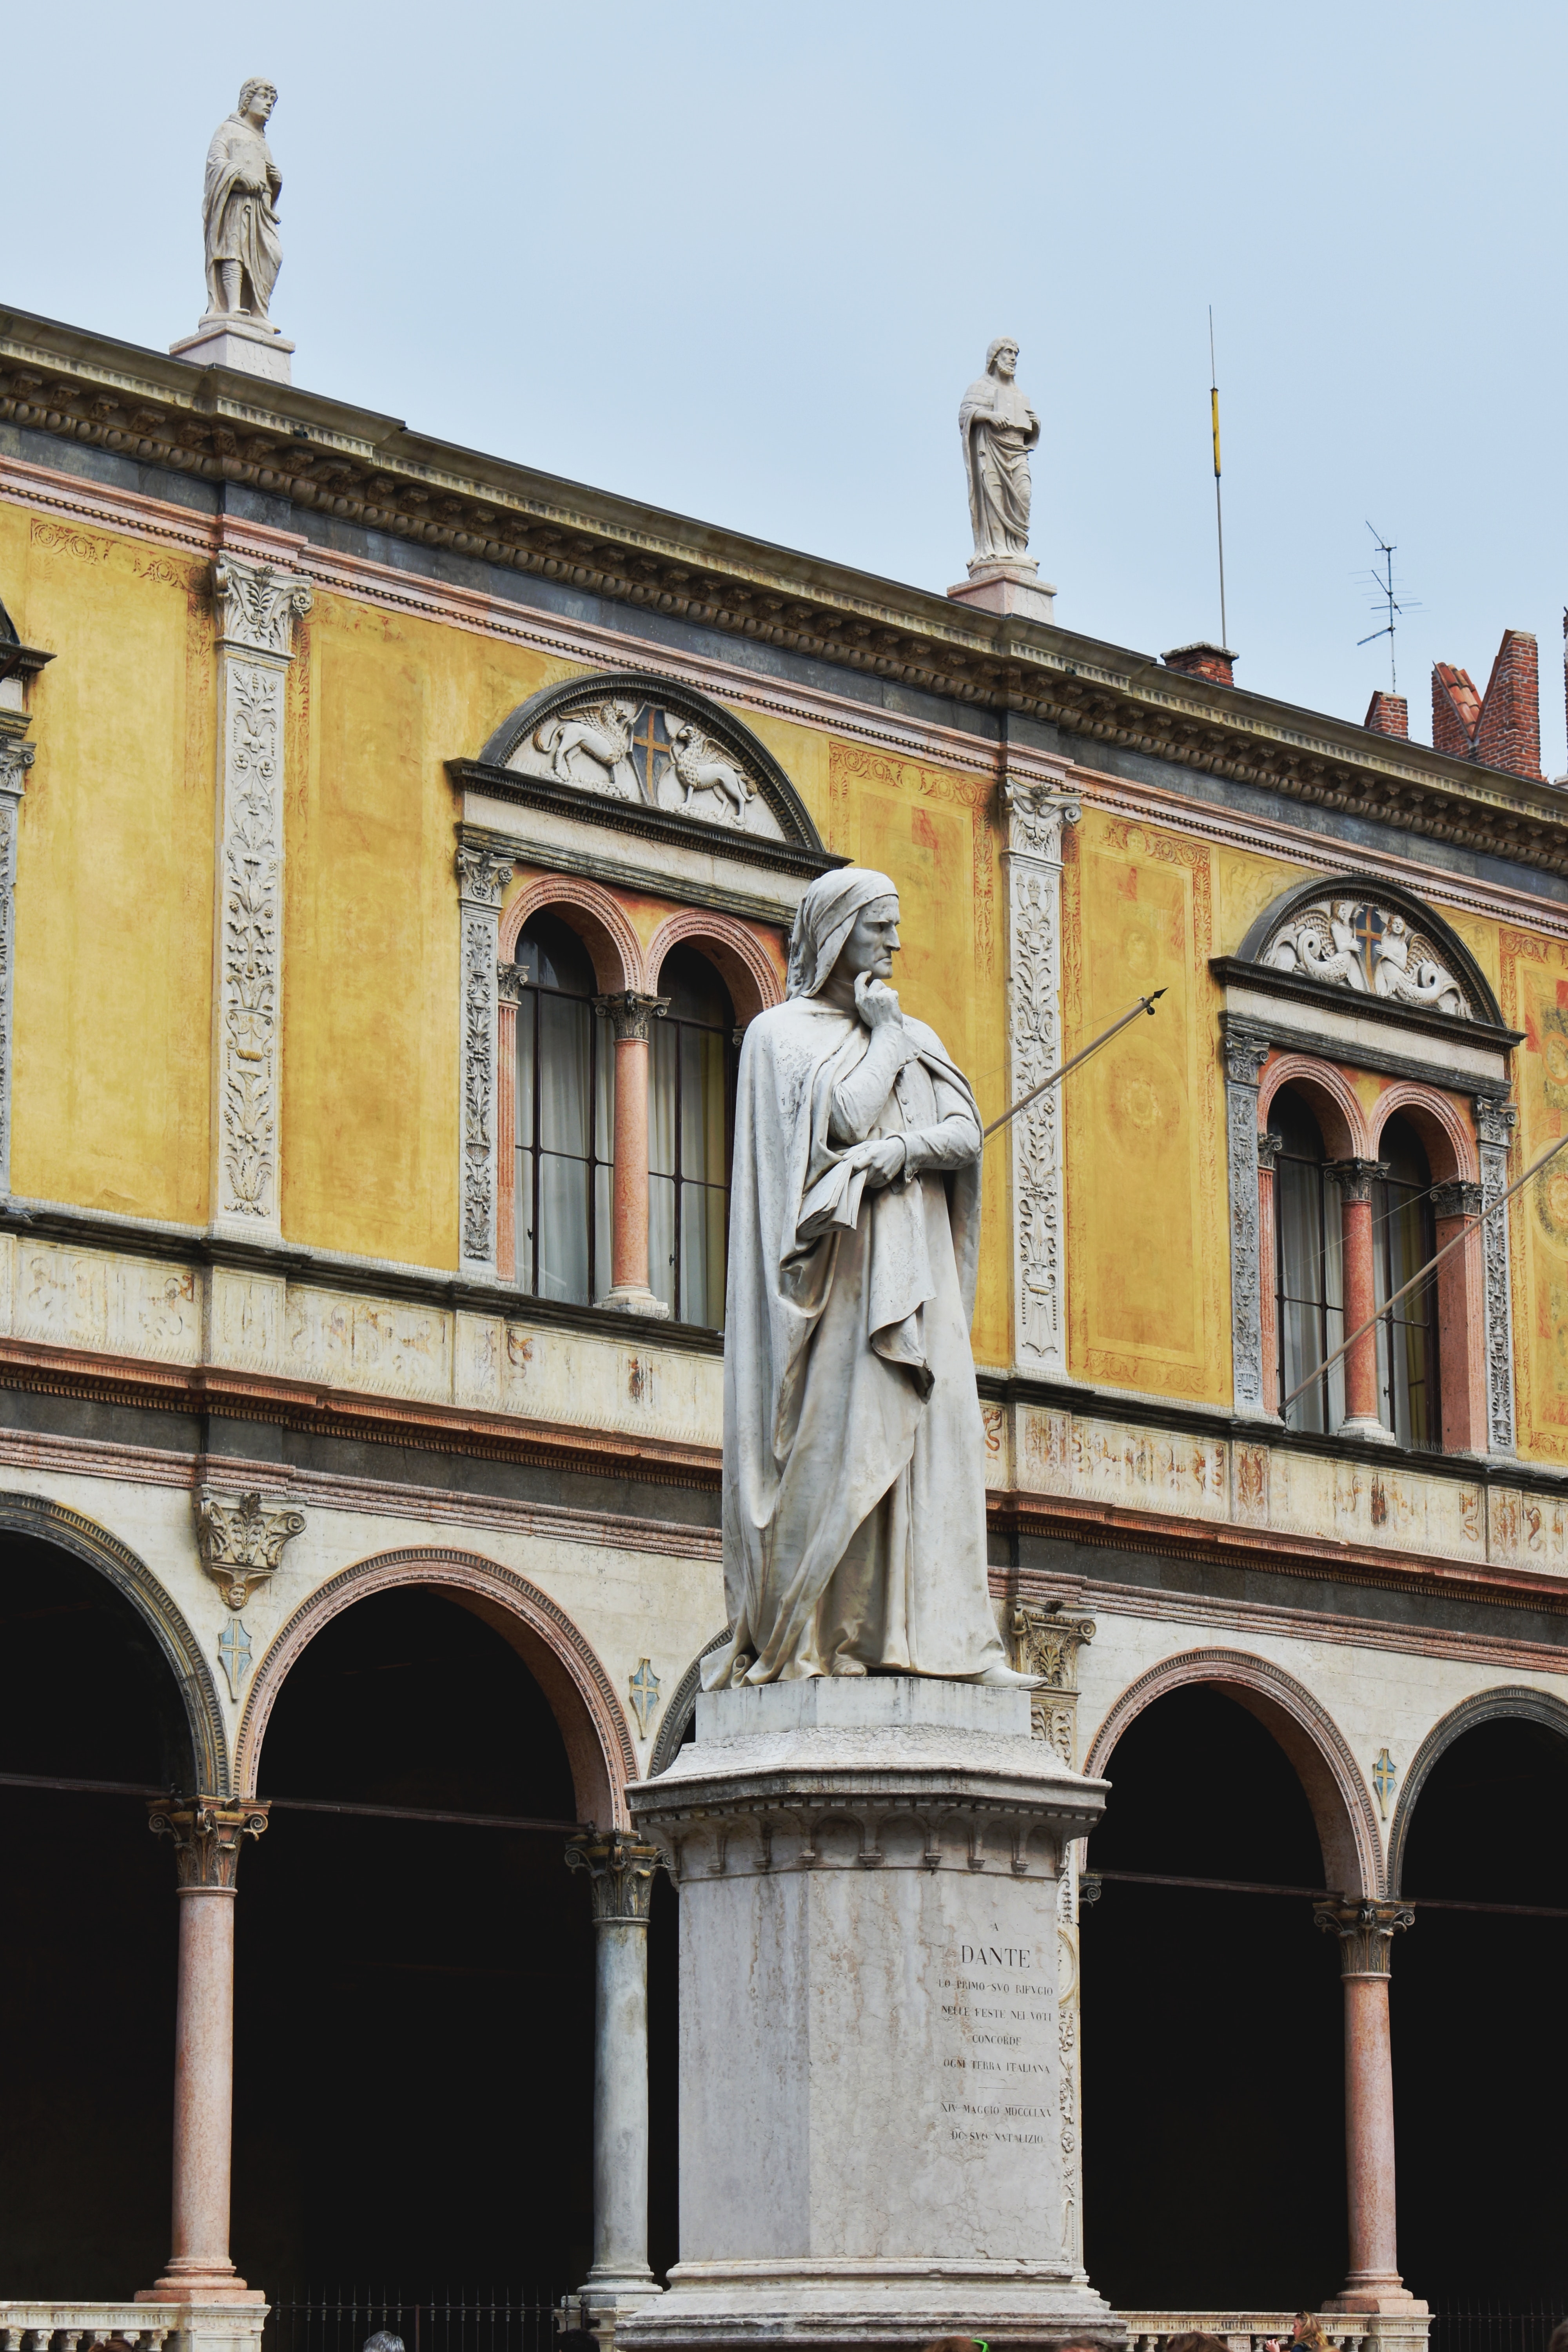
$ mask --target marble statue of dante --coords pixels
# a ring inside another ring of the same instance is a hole
[[[274,86],[255,77],[243,85],[236,110],[217,128],[207,154],[204,194],[204,224],[209,316],[240,312],[265,320],[282,257],[275,206],[282,184],[265,136],[266,124],[278,99]]]
[[[817,878],[802,899],[791,943],[787,1001],[751,1022],[742,1051],[735,1118],[725,1349],[722,1552],[733,1641],[709,1659],[709,1685],[890,1670],[991,1684],[1026,1682],[1006,1666],[987,1587],[984,1435],[969,1339],[979,1243],[981,1123],[973,1091],[931,1029],[904,1014],[887,982],[899,945],[897,887],[885,874],[850,867]]]
[[[997,338],[987,350],[985,375],[970,386],[961,404],[960,418],[976,562],[1025,558],[1026,554],[1032,489],[1028,454],[1039,439],[1039,421],[1015,378],[1019,347],[1011,338]]]

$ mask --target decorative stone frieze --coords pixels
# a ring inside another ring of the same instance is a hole
[[[1265,1415],[1262,1286],[1268,1273],[1262,1265],[1259,1204],[1258,1081],[1271,1045],[1265,1033],[1226,1016],[1223,1024],[1226,1076],[1226,1119],[1231,1259],[1233,1397],[1236,1412],[1252,1417]]]
[[[197,1542],[204,1568],[219,1586],[228,1607],[237,1612],[244,1608],[253,1590],[279,1569],[285,1545],[305,1528],[304,1516],[297,1510],[266,1506],[256,1491],[228,1499],[204,1486],[194,1496]]]
[[[604,1833],[587,1832],[572,1839],[565,1849],[568,1867],[589,1877],[595,1923],[646,1924],[649,1916],[653,1882],[662,1860],[660,1849],[619,1831]]]
[[[501,985],[499,952],[499,910],[516,862],[510,856],[464,843],[456,852],[461,930],[459,1019],[461,1023],[459,1217],[461,1269],[466,1274],[494,1280],[496,1273],[496,1209],[499,1181],[497,1118],[499,1007]]]
[[[211,1796],[173,1797],[149,1801],[149,1826],[154,1834],[169,1837],[174,1848],[179,1891],[234,1892],[242,1838],[258,1838],[268,1827],[269,1801],[234,1801]]]
[[[1334,1897],[1314,1905],[1314,1919],[1320,1929],[1339,1935],[1342,1949],[1342,1976],[1346,1978],[1387,1977],[1390,1972],[1391,1946],[1394,1934],[1415,1924],[1415,1911],[1394,1902]]]
[[[1047,786],[1006,776],[1000,790],[1008,832],[1003,857],[1007,890],[1008,1101],[1016,1101],[1040,1084],[1059,1063],[1060,888],[1062,826],[1079,822],[1080,804]],[[1062,1135],[1059,1091],[1053,1087],[1013,1119],[1009,1132],[1013,1202],[1015,1358],[1021,1370],[1064,1375],[1067,1370]]]
[[[215,962],[215,1097],[212,1225],[214,1232],[265,1240],[280,1238],[279,1131],[285,751],[285,684],[295,621],[311,609],[310,587],[294,574],[226,551],[213,567],[219,656],[217,825]]]
[[[1509,1274],[1509,1209],[1504,1199],[1509,1184],[1509,1155],[1518,1115],[1516,1108],[1494,1095],[1478,1095],[1473,1101],[1481,1174],[1486,1377],[1489,1452],[1511,1456],[1516,1451],[1511,1306]]]

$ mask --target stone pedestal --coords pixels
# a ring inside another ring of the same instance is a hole
[[[1030,1732],[1030,1694],[898,1675],[781,1683],[700,1697],[697,1737],[664,1774],[628,1791],[637,1831],[665,1852],[680,1899],[680,2257],[665,2296],[616,2329],[626,2347],[738,2347],[743,2343],[916,2347],[947,2333],[977,2334],[995,2345],[1122,2344],[1126,2331],[1086,2281],[1064,2236],[1063,2171],[1074,2125],[1060,2056],[1057,1898],[1066,1844],[1094,1827],[1106,1785],[1076,1774]]]
[[[968,579],[946,591],[950,597],[1001,615],[1016,615],[1047,623],[1053,621],[1056,587],[1039,582],[1037,563],[1027,558],[973,559],[968,567]]]
[[[170,352],[197,365],[217,365],[285,383],[291,382],[291,356],[297,347],[268,321],[257,320],[246,312],[208,313],[193,334],[171,345]]]

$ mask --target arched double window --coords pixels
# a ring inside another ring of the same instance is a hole
[[[729,1194],[736,1063],[734,1007],[721,977],[706,957],[690,945],[678,945],[665,957],[658,981],[659,992],[670,1000],[667,1015],[650,1024],[652,1062],[649,1103],[649,1283],[677,1320],[719,1328],[723,1323]]]
[[[516,1016],[515,1161],[514,1202],[516,1283],[537,1297],[579,1305],[592,1304],[610,1287],[611,1184],[614,1156],[614,1046],[608,1017],[594,1009],[597,989],[593,965],[581,939],[559,918],[543,911],[531,916],[519,935],[515,959],[526,980]]]
[[[1326,1155],[1317,1123],[1306,1104],[1287,1087],[1276,1096],[1268,1119],[1269,1133],[1279,1139],[1275,1164],[1275,1223],[1277,1241],[1277,1321],[1279,1352],[1279,1397],[1285,1400],[1344,1341],[1342,1242],[1338,1192],[1325,1173]],[[1323,1377],[1303,1391],[1286,1414],[1289,1427],[1316,1433],[1335,1430],[1344,1417],[1344,1364],[1342,1357]]]
[[[1397,1295],[1436,1255],[1436,1234],[1429,1165],[1419,1137],[1408,1121],[1395,1115],[1384,1125],[1377,1154],[1387,1173],[1371,1184],[1371,1266],[1363,1291],[1383,1312],[1376,1326],[1376,1415],[1402,1445],[1425,1450],[1441,1445],[1436,1274],[1401,1297]],[[1318,1124],[1307,1101],[1288,1087],[1275,1096],[1268,1126],[1276,1141],[1274,1199],[1279,1397],[1285,1400],[1352,1337],[1345,1319],[1347,1226]],[[1317,1433],[1338,1430],[1346,1413],[1346,1359],[1341,1356],[1289,1405],[1286,1417],[1291,1429]]]
[[[1379,1321],[1377,1336],[1380,1416],[1403,1445],[1434,1450],[1441,1445],[1436,1274],[1431,1273],[1401,1300],[1396,1296],[1436,1255],[1436,1224],[1429,1165],[1419,1138],[1408,1121],[1396,1116],[1386,1120],[1378,1143],[1378,1157],[1389,1172],[1373,1188],[1372,1213],[1376,1305],[1397,1301]]]

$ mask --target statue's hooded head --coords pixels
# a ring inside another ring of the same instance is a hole
[[[787,992],[790,998],[816,995],[830,976],[859,913],[877,900],[890,899],[897,905],[897,886],[889,877],[876,870],[849,866],[821,876],[809,886],[797,908],[790,944]]]
[[[993,340],[988,348],[986,357],[986,373],[992,376],[997,373],[996,362],[1000,353],[1006,352],[1011,353],[1016,363],[1019,347],[1016,338],[1003,336]]]
[[[246,80],[241,89],[236,111],[241,118],[247,114],[254,101],[263,95],[268,102],[262,109],[264,115],[268,114],[277,101],[277,88],[264,78],[253,77]]]

